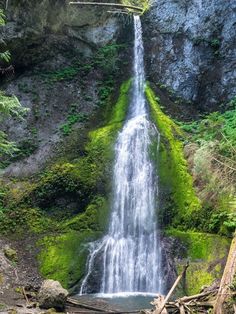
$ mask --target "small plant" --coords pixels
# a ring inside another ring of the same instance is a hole
[[[95,67],[100,68],[104,73],[109,74],[113,74],[118,69],[119,51],[126,46],[123,45],[111,44],[112,45],[107,45],[99,49],[96,54],[93,62]]]
[[[66,136],[67,136],[72,132],[73,128],[74,125],[79,122],[85,122],[89,119],[88,118],[86,114],[73,112],[74,111],[72,108],[72,111],[67,117],[66,123],[62,124],[60,127],[60,129],[63,135]]]
[[[228,235],[233,233],[236,227],[236,213],[229,213],[224,211],[216,214],[214,214],[212,215],[209,223],[209,231],[212,232],[222,232],[223,230],[223,233]]]
[[[210,45],[214,51],[214,55],[217,56],[219,56],[219,52],[221,43],[219,39],[217,38],[215,38],[210,41]]]
[[[200,36],[193,38],[192,41],[193,39],[193,44],[197,46],[201,44],[201,43],[205,43],[206,41],[207,40],[203,37],[198,37]]]
[[[51,84],[59,81],[72,80],[77,74],[78,76],[79,68],[75,66],[69,66],[71,67],[66,67],[56,71],[47,72],[43,74],[42,75],[42,76],[45,80],[45,82]]]
[[[214,49],[218,50],[220,46],[220,40],[217,38],[215,38],[211,40],[210,43],[211,47]]]
[[[16,153],[14,154],[10,160],[12,162],[23,159],[30,156],[31,155],[38,149],[38,144],[35,139],[36,138],[27,138],[29,139],[25,139],[19,142],[19,144],[17,144],[17,149],[18,149]]]

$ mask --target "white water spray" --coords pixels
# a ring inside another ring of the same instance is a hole
[[[93,270],[96,260],[98,256],[102,257],[102,272],[100,288],[100,293],[124,293],[145,292],[156,293],[162,291],[161,272],[161,251],[156,214],[156,202],[158,194],[157,178],[156,172],[150,159],[150,153],[151,137],[155,136],[159,139],[159,134],[153,124],[149,121],[144,92],[145,77],[144,68],[144,51],[143,47],[141,22],[139,17],[135,15],[134,20],[135,37],[134,54],[134,79],[132,97],[129,110],[129,115],[122,130],[118,136],[115,148],[115,159],[113,179],[113,205],[108,234],[100,241],[93,243],[91,247],[91,251],[88,262],[88,271],[86,276],[83,281],[80,293],[86,293],[88,280]]]

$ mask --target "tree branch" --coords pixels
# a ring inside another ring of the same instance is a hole
[[[118,8],[125,9],[123,8],[134,10],[140,13],[142,13],[144,8],[132,5],[119,4],[113,3],[109,3],[91,2],[85,2],[77,1],[75,2],[69,2],[70,5],[83,5],[102,6]]]

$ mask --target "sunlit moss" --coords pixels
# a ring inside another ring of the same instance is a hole
[[[66,288],[72,287],[83,275],[85,270],[86,261],[88,250],[83,244],[89,240],[94,240],[99,235],[95,235],[91,230],[87,230],[82,232],[74,231],[70,231],[62,234],[51,236],[44,237],[39,243],[39,247],[41,247],[41,252],[39,256],[40,269],[41,273],[44,277],[60,281],[62,285]]]
[[[211,234],[194,232],[189,231],[185,232],[180,231],[176,229],[170,229],[166,231],[166,235],[173,237],[179,240],[181,245],[183,245],[186,249],[186,253],[182,260],[183,261],[177,261],[177,268],[182,269],[182,265],[189,259],[190,265],[186,274],[186,285],[188,295],[199,293],[202,287],[203,286],[212,284],[213,281],[220,278],[224,269],[224,263],[221,261],[227,256],[230,245],[230,239],[223,237]]]
[[[131,81],[127,81],[122,86],[120,90],[120,96],[110,116],[106,125],[89,133],[89,140],[85,148],[85,156],[74,161],[74,163],[65,163],[61,165],[54,166],[42,179],[41,184],[41,188],[43,185],[43,198],[45,199],[45,193],[50,190],[55,188],[63,183],[64,188],[75,193],[93,189],[93,197],[91,201],[82,212],[73,217],[62,222],[61,229],[62,234],[44,237],[40,244],[42,249],[39,258],[41,272],[44,277],[59,280],[67,288],[72,288],[83,277],[85,269],[86,259],[88,252],[85,244],[102,236],[107,227],[107,222],[109,215],[109,207],[108,200],[103,196],[98,194],[102,190],[104,190],[104,186],[109,185],[113,159],[113,149],[115,140],[118,132],[123,125],[126,116],[129,100],[129,93]],[[109,188],[105,188],[106,192],[105,195],[109,194]]]
[[[181,131],[171,118],[164,114],[160,107],[158,98],[157,98],[149,85],[146,86],[146,95],[149,105],[150,105],[151,117],[161,134],[159,165],[159,169],[160,183],[162,188],[170,190],[173,204],[172,203],[172,208],[174,208],[173,223],[178,224],[185,222],[188,224],[188,221],[191,220],[191,213],[201,208],[200,200],[197,197],[193,187],[193,181],[191,176],[188,171],[187,163],[184,157],[183,149],[183,145],[180,139],[181,135]]]

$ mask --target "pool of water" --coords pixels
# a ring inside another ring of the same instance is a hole
[[[150,309],[154,307],[150,303],[156,296],[155,294],[143,293],[118,293],[114,294],[102,294],[78,295],[73,297],[77,299],[82,303],[87,304],[100,308],[121,311],[124,313],[127,311],[138,311],[142,309]]]

